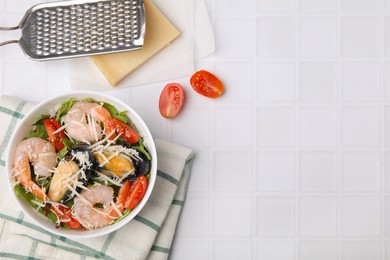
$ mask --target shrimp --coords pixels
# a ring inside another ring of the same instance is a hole
[[[108,126],[107,122],[112,118],[110,112],[100,104],[88,102],[81,101],[74,104],[67,114],[62,119],[66,129],[68,135],[73,138],[77,140],[89,143],[94,143],[98,141],[102,138],[102,128],[100,122],[104,124],[106,128],[106,133],[111,133],[112,127]]]
[[[108,225],[118,217],[111,217],[110,214],[115,206],[113,206],[114,191],[113,188],[105,185],[95,185],[87,190],[83,190],[74,200],[73,216],[86,228],[91,229]],[[96,207],[97,204],[102,204],[103,207],[101,208]]]
[[[31,177],[30,162],[32,163],[37,178],[43,177],[46,178],[51,176],[53,170],[57,163],[56,157],[57,157],[54,146],[49,142],[43,139],[37,137],[33,137],[24,140],[17,145],[15,153],[15,159],[13,169],[16,180],[22,184],[26,191],[33,193],[37,197],[43,200],[46,200],[46,195],[44,191],[33,181]]]

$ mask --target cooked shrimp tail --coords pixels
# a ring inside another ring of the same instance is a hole
[[[20,143],[16,146],[15,159],[13,169],[16,180],[21,183],[25,190],[32,193],[37,197],[43,200],[47,199],[46,198],[45,190],[44,192],[32,179],[32,175],[30,167],[30,161],[33,166],[37,178],[43,177],[46,178],[51,176],[53,170],[57,163],[56,158],[56,154],[54,146],[49,142],[40,138],[35,137],[26,139]]]
[[[114,194],[113,188],[105,185],[95,185],[87,190],[83,190],[74,200],[74,216],[85,228],[92,229],[105,226],[113,222],[117,217],[110,217],[110,214],[116,207],[113,202]],[[101,207],[98,207],[98,203]]]

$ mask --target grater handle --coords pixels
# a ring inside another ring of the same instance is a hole
[[[18,26],[10,27],[0,27],[0,31],[7,31],[16,30],[20,28],[19,25]],[[0,42],[0,47],[5,45],[14,43],[18,43],[18,40],[8,40],[10,41]]]
[[[17,40],[8,40],[10,41],[0,42],[0,47],[8,44],[16,43],[20,42]]]
[[[0,27],[0,31],[6,31],[15,30],[19,29],[19,24],[18,26],[10,27]]]

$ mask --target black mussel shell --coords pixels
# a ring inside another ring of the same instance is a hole
[[[76,146],[71,150],[66,153],[65,158],[66,159],[71,160],[73,157],[72,153],[82,152],[87,154],[88,156],[88,160],[92,163],[85,169],[86,180],[82,180],[83,184],[83,185],[87,186],[87,184],[90,178],[95,174],[93,170],[97,168],[97,164],[96,159],[93,155],[87,144],[80,144]],[[75,158],[74,159],[74,160],[78,165],[81,169],[82,166],[80,161]]]
[[[134,168],[135,168],[135,174],[132,175],[127,178],[131,181],[135,181],[139,176],[145,175],[149,173],[151,169],[151,162],[143,153],[139,152],[139,158],[140,156],[141,160],[132,160]]]

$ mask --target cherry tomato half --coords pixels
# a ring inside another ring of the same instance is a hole
[[[166,85],[164,89],[162,90],[159,101],[159,109],[162,116],[166,118],[172,118],[176,116],[180,111],[182,107],[184,100],[184,91],[181,85],[177,83],[171,83]]]
[[[72,216],[70,208],[60,205],[59,205],[56,207],[51,206],[51,210],[54,212],[61,222],[62,222],[67,226],[70,228],[74,229],[78,229],[81,225],[77,219],[76,219]]]
[[[57,121],[54,119],[46,118],[48,119],[44,119],[42,122],[44,125],[48,134],[50,142],[52,143],[56,150],[57,151],[58,151],[62,150],[65,146],[62,141],[66,136],[63,130],[62,130],[57,133],[56,132],[61,126],[61,124]]]
[[[216,76],[209,72],[204,70],[201,70],[197,72],[191,77],[190,82],[194,90],[200,94],[204,96],[212,98],[216,98],[223,94],[224,90],[224,86],[223,84]]]
[[[134,143],[133,144],[137,143],[139,139],[139,135],[138,134],[133,128],[122,121],[116,118],[109,118],[106,123],[108,128],[113,129],[115,129],[116,134],[120,134],[122,138],[123,138],[130,143]]]
[[[124,203],[124,207],[127,209],[132,209],[136,207],[140,202],[144,196],[146,192],[148,183],[147,184],[147,180],[145,176],[141,176],[137,178],[137,179],[131,186],[130,190],[130,194],[129,196]]]

